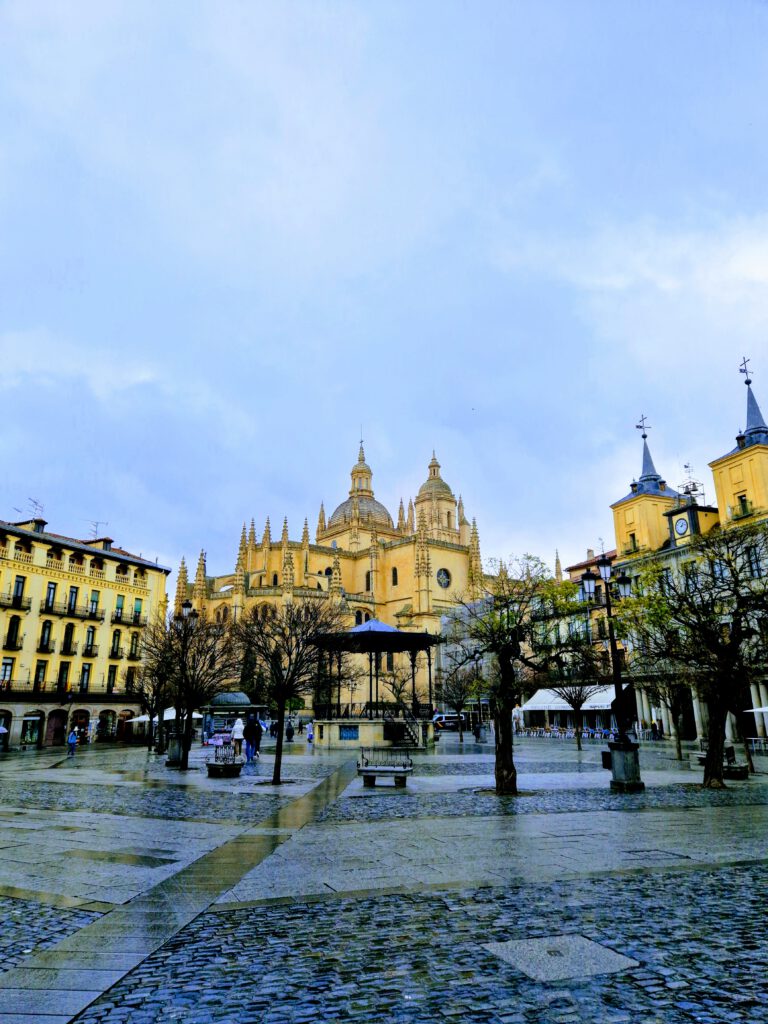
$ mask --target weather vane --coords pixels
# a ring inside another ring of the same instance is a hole
[[[641,435],[644,440],[647,438],[647,429],[650,429],[650,425],[647,424],[647,418],[643,413],[636,424],[636,428],[642,431]]]
[[[749,369],[748,365],[751,360],[745,356],[739,368],[739,372],[745,375],[745,383],[748,387],[752,382],[749,375]]]

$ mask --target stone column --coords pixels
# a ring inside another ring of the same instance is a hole
[[[650,728],[653,717],[652,709],[647,695],[644,690],[642,695],[643,709],[643,717],[646,727]]]
[[[24,714],[23,708],[13,709],[13,716],[9,730],[8,743],[10,750],[18,749],[20,744]]]
[[[701,703],[696,695],[692,693],[692,699],[694,716],[697,736],[696,738],[700,741],[706,737],[705,720]]]
[[[671,718],[668,710],[664,705],[661,708],[661,716],[665,737],[666,738],[672,738],[673,733]]]
[[[756,737],[765,737],[766,733],[763,713],[751,715],[755,723]],[[758,684],[751,684],[750,689],[753,707],[758,707],[763,706],[760,695]]]
[[[641,689],[635,689],[636,709],[638,728],[640,728],[640,724],[643,718],[643,708],[642,697],[643,693]]]
[[[759,686],[760,701],[758,706],[764,707],[768,707],[768,686],[761,682]],[[766,735],[768,736],[768,713],[763,713],[762,717]]]
[[[730,711],[727,715],[725,723],[725,731],[726,741],[735,742],[735,728],[734,730],[735,722],[734,717]]]

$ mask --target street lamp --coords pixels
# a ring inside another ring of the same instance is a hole
[[[639,744],[631,740],[627,734],[628,721],[624,709],[625,699],[621,679],[621,665],[614,627],[611,593],[613,584],[618,588],[618,595],[622,598],[630,597],[631,580],[624,571],[613,579],[611,561],[604,553],[597,561],[599,577],[604,583],[606,615],[607,620],[612,674],[615,696],[614,702],[618,732],[617,740],[609,743],[612,770],[611,789],[620,792],[636,792],[644,790],[645,786],[640,777],[639,756]],[[588,601],[594,598],[597,575],[588,569],[581,577],[584,596]]]

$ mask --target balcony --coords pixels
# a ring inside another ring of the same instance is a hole
[[[112,647],[109,652],[108,659],[122,659],[125,657],[125,653],[124,648],[120,647]]]
[[[37,647],[37,653],[42,654],[51,654],[55,653],[56,646],[55,641],[49,641],[47,642],[40,642]]]
[[[127,661],[137,662],[141,660],[141,653],[137,650],[129,650],[127,657]]]
[[[33,564],[33,554],[29,552],[19,551],[18,550],[11,552],[10,557],[15,561],[22,564],[29,565]]]
[[[24,635],[18,636],[7,636],[3,645],[3,649],[9,651],[19,651],[23,649]]]
[[[91,645],[85,644],[82,651],[82,656],[85,658],[93,658],[97,656],[99,650],[99,646],[91,644]]]
[[[5,701],[13,700],[28,701],[33,694],[36,702],[57,705],[64,705],[80,699],[80,694],[88,694],[89,701],[102,700],[110,703],[135,705],[137,701],[136,695],[126,691],[110,692],[103,684],[97,687],[89,685],[87,692],[77,688],[69,688],[67,684],[60,685],[56,682],[47,683],[31,680],[9,679],[0,681],[0,693]]]
[[[92,578],[100,580],[106,580],[106,571],[102,569],[98,569],[91,567],[89,573]]]
[[[22,596],[11,593],[0,594],[0,607],[5,608],[25,611],[29,611],[31,607],[31,598],[27,598]]]
[[[744,498],[739,500],[738,504],[734,506],[729,506],[728,512],[731,519],[737,521],[751,516],[755,513],[754,503]]]
[[[48,601],[47,599],[40,602],[40,614],[55,615],[65,617],[69,614],[67,602],[62,602]]]
[[[101,610],[97,608],[93,608],[89,605],[68,605],[65,614],[66,617],[94,621],[103,622],[105,618],[105,613]]]
[[[134,612],[124,609],[117,609],[112,613],[111,622],[114,624],[124,625],[128,627],[141,627],[147,625],[147,616],[143,615],[139,612]]]
[[[73,656],[77,654],[78,648],[78,642],[69,642],[63,641],[60,652],[61,656]]]

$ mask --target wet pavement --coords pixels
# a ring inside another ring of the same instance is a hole
[[[758,760],[759,775],[716,794],[700,789],[700,772],[675,762],[669,744],[645,745],[641,753],[646,792],[628,797],[610,794],[597,743],[580,753],[567,741],[524,739],[516,749],[521,797],[494,796],[492,747],[444,735],[437,752],[414,757],[415,771],[404,792],[386,784],[364,792],[349,754],[322,755],[298,742],[284,765],[285,787],[271,787],[271,750],[239,780],[208,781],[198,750],[190,773],[171,772],[159,758],[137,749],[95,748],[79,752],[75,765],[49,752],[0,758],[0,897],[11,929],[0,943],[0,1024],[220,1022],[287,1024],[313,1021],[480,1022],[768,1022],[764,993],[768,956],[765,934],[768,761]]]

